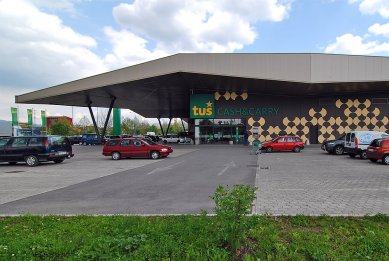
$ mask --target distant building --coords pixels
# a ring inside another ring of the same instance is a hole
[[[12,122],[10,121],[6,121],[0,120],[0,136],[11,136],[12,134]]]
[[[73,123],[72,118],[65,116],[49,116],[45,119],[47,119],[47,128],[51,128],[51,126],[61,120],[65,120],[69,122],[70,126],[73,126]]]

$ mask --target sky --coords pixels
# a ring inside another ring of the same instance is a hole
[[[86,108],[61,106],[14,104],[14,96],[108,71],[183,52],[198,53],[226,52],[247,53],[330,53],[389,56],[389,0],[242,0],[238,1],[226,0],[133,0],[0,0],[0,120],[11,120],[10,107],[19,107],[20,121],[27,121],[27,108],[33,108],[36,112],[36,123],[40,125],[40,110],[46,110],[46,114],[50,116],[58,115],[73,116],[76,123],[83,115],[90,116]],[[134,113],[127,109],[122,111],[123,117],[135,117]]]

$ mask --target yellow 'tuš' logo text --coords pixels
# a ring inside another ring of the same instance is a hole
[[[195,95],[191,95],[190,102],[190,117],[193,118],[213,118],[214,116],[214,98],[212,95],[206,94],[193,94]]]
[[[213,115],[213,111],[212,104],[209,100],[206,104],[208,106],[205,108],[199,108],[196,106],[195,106],[192,108],[194,117],[195,116],[211,116]]]

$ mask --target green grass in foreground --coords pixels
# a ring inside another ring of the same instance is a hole
[[[385,215],[378,215],[373,217],[354,218],[330,217],[277,217],[259,216],[247,217],[247,232],[243,245],[234,253],[230,253],[222,244],[221,235],[215,217],[197,216],[143,217],[122,216],[100,217],[82,216],[72,217],[52,216],[44,217],[32,216],[0,218],[0,260],[389,260],[389,217]]]

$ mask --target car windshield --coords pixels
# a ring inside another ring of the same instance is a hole
[[[49,138],[50,144],[55,145],[68,145],[67,140],[65,137],[55,136]]]
[[[0,138],[0,146],[5,146],[3,145],[7,144],[7,142],[11,139],[9,138]]]
[[[150,140],[141,140],[147,145],[158,145],[158,144]]]
[[[274,138],[270,141],[273,142],[275,141],[278,140],[279,137],[275,137],[277,138]]]
[[[382,141],[381,139],[376,139],[371,142],[370,146],[375,147],[380,147],[380,145]]]
[[[344,133],[343,135],[337,138],[336,140],[344,140],[346,135]]]

